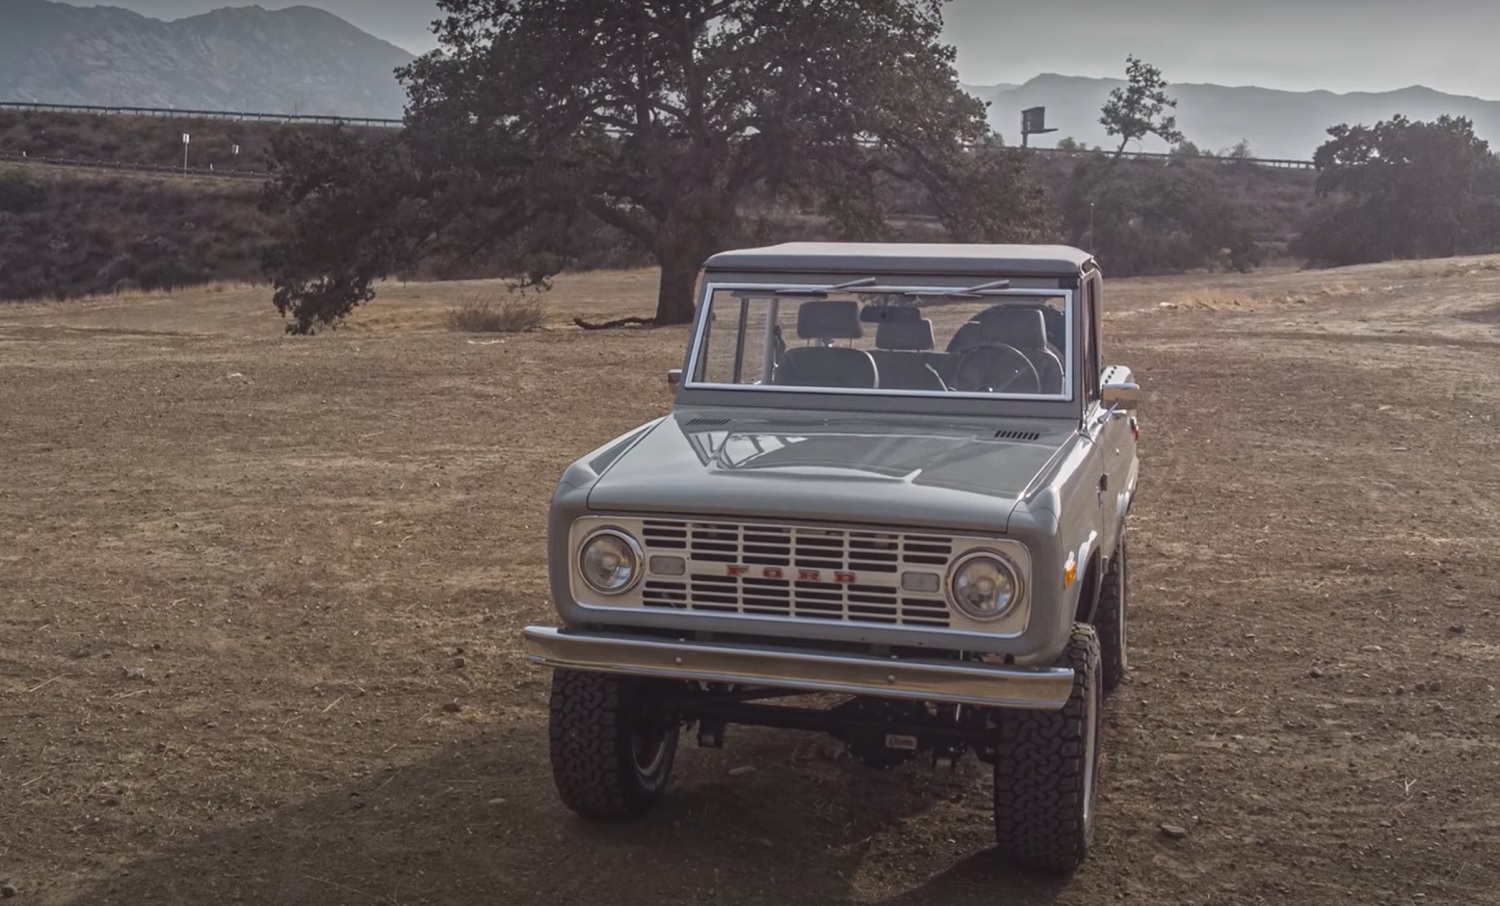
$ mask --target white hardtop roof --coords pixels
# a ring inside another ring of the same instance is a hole
[[[1011,276],[1061,277],[1076,276],[1093,262],[1093,256],[1074,247],[1057,245],[1032,245],[913,243],[795,242],[764,247],[726,251],[710,257],[703,267],[707,270],[740,272],[900,274],[943,274],[1002,277]]]

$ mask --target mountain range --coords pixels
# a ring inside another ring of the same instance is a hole
[[[1327,128],[1342,123],[1370,125],[1400,113],[1414,120],[1432,120],[1443,114],[1470,117],[1478,134],[1500,150],[1500,102],[1444,93],[1418,86],[1389,92],[1336,94],[1328,91],[1294,92],[1251,87],[1230,87],[1208,84],[1171,84],[1166,91],[1177,100],[1177,126],[1200,150],[1218,152],[1247,140],[1253,157],[1307,160],[1328,137]],[[967,92],[989,103],[990,122],[1009,144],[1020,144],[1022,109],[1045,106],[1047,126],[1059,132],[1030,138],[1032,147],[1050,147],[1063,138],[1113,149],[1117,144],[1098,121],[1111,89],[1124,85],[1124,81],[1045,74],[1020,85],[964,86]],[[1138,151],[1166,151],[1169,146],[1153,137],[1129,149]]]
[[[115,7],[78,7],[46,0],[0,0],[0,100],[400,118],[406,97],[393,71],[413,59],[411,53],[370,35],[332,14],[308,6],[269,11],[256,6],[229,8],[167,22]]]
[[[393,70],[413,60],[411,53],[365,32],[329,12],[305,6],[269,11],[257,6],[231,7],[167,22],[115,7],[79,7],[48,0],[0,0],[0,100],[400,118],[406,98]],[[1424,121],[1446,113],[1470,117],[1480,135],[1500,147],[1500,103],[1416,87],[1381,93],[1296,92],[1205,84],[1173,84],[1167,90],[1178,99],[1177,122],[1189,141],[1206,151],[1221,151],[1246,140],[1254,157],[1307,159],[1326,138],[1326,129],[1339,123],[1372,123],[1399,113]],[[1046,106],[1048,125],[1060,131],[1032,138],[1031,145],[1046,148],[1064,136],[1089,145],[1114,147],[1097,119],[1110,91],[1123,81],[1045,74],[1024,83],[964,87],[990,105],[990,120],[1010,144],[1018,144],[1022,109]],[[1163,151],[1166,143],[1150,138],[1131,150]]]

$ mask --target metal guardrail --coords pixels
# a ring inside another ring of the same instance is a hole
[[[286,114],[246,111],[231,111],[101,105],[92,105],[7,101],[0,101],[0,109],[36,112],[69,113],[93,115],[134,116],[161,118],[204,119],[234,121],[322,124],[329,125],[340,124],[389,128],[403,126],[403,120],[382,118],[327,115]]]
[[[55,104],[32,102],[0,101],[0,110],[193,119],[274,123],[339,124],[385,128],[401,128],[405,122],[400,119],[322,115],[288,114],[247,111],[226,111],[126,106]],[[1281,169],[1315,169],[1311,160],[1173,154],[1168,152],[1126,152],[1120,157],[1132,160],[1193,160],[1231,164],[1238,163]],[[1082,156],[1113,156],[1116,152],[1105,149],[1085,149],[1031,148],[1032,152],[1049,155]]]
[[[1199,154],[1195,155],[1166,152],[1127,152],[1122,153],[1120,158],[1129,160],[1196,161],[1227,164],[1242,164],[1283,169],[1315,169],[1315,164],[1309,160],[1258,158]],[[1053,156],[1113,156],[1116,152],[1106,149],[1082,149],[1030,148],[1030,152]]]
[[[230,168],[219,169],[214,167],[185,167],[162,164],[114,161],[79,158],[34,156],[23,153],[0,152],[0,161],[18,164],[104,171],[159,174],[164,176],[197,177],[248,180],[264,180],[271,175],[265,171]]]

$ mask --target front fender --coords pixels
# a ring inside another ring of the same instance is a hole
[[[666,418],[662,417],[643,425],[614,439],[571,464],[563,473],[555,489],[548,515],[548,543],[547,559],[550,588],[557,611],[570,626],[574,621],[568,618],[575,610],[569,585],[570,561],[569,531],[573,523],[587,512],[588,495],[597,481],[634,446]]]
[[[1140,469],[1139,457],[1133,458],[1125,486],[1117,501],[1116,523],[1117,527],[1117,537],[1123,537],[1127,520],[1130,513],[1138,486]]]

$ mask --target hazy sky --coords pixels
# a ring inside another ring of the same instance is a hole
[[[1291,90],[1380,91],[1420,84],[1448,92],[1500,99],[1500,2],[1493,0],[1028,0],[952,0],[946,13],[950,39],[958,46],[960,75],[969,84],[1024,81],[1041,72],[1095,76],[1119,76],[1127,53],[1134,53],[1161,67],[1169,81],[1251,85]],[[267,9],[298,5],[321,6],[362,28],[416,53],[435,46],[427,26],[437,13],[432,0],[258,0]],[[175,18],[241,2],[237,0],[114,0],[110,3],[158,17]]]

